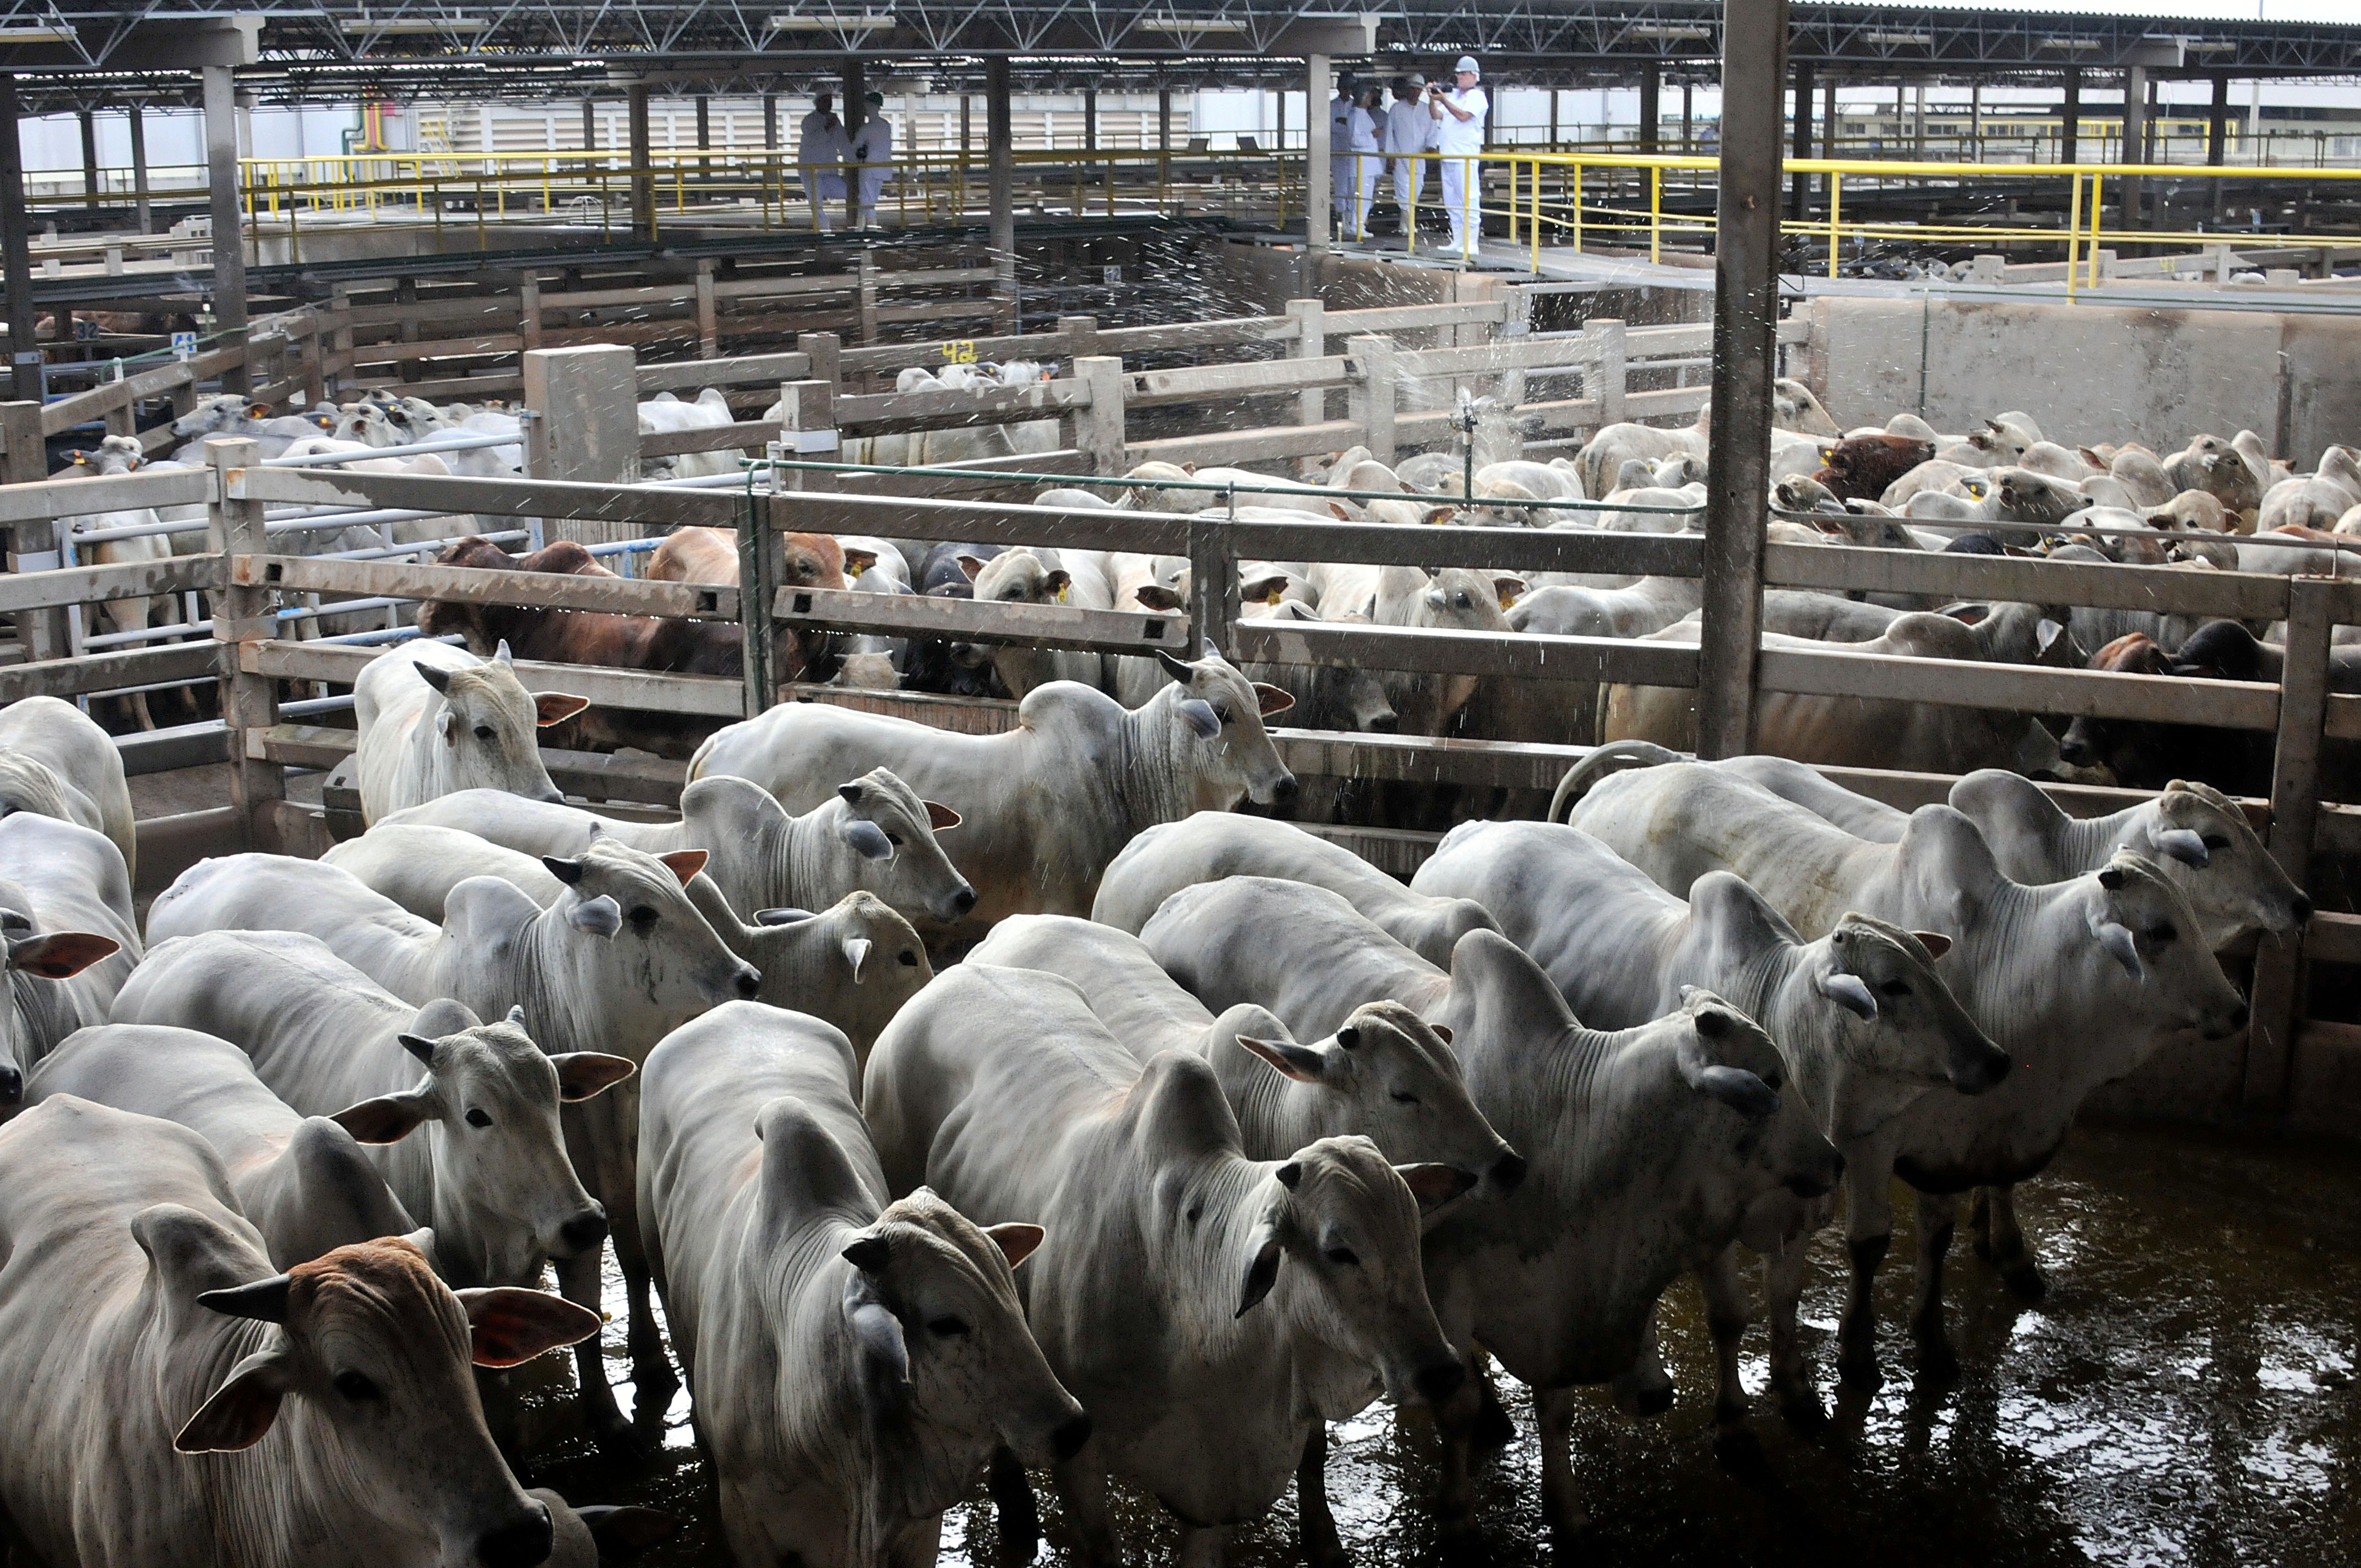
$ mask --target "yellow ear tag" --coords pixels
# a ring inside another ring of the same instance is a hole
[[[1501,589],[1498,594],[1499,608],[1504,611],[1510,609],[1514,602],[1514,597],[1509,592]]]
[[[849,576],[851,579],[857,580],[866,569],[866,565],[860,564],[854,564],[850,566]]]
[[[1070,585],[1060,587],[1056,595],[1056,602],[1062,604],[1068,602]]]
[[[1284,587],[1276,587],[1268,591],[1264,603],[1270,607],[1279,607],[1283,601]]]

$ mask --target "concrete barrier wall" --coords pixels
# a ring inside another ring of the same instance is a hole
[[[2307,468],[2328,442],[2361,439],[2361,318],[2261,312],[1928,299],[1822,299],[1815,301],[1813,383],[1839,422],[1848,424],[1881,423],[1896,411],[1918,412],[1942,431],[1961,431],[2003,410],[2028,412],[2049,438],[2070,445],[2133,439],[2160,450],[2178,449],[2193,434],[2252,429]],[[2279,432],[2282,354],[2290,380],[2285,433]]]

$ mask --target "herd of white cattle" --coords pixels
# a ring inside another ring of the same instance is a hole
[[[31,697],[0,711],[0,926],[13,975],[0,1079],[0,1508],[47,1563],[587,1563],[645,1520],[521,1489],[489,1432],[473,1376],[570,1344],[592,1430],[630,1440],[597,1346],[603,1249],[620,1265],[638,1402],[662,1404],[678,1365],[736,1560],[763,1566],[931,1563],[944,1510],[988,1475],[1007,1561],[1031,1560],[1033,1471],[1048,1470],[1087,1561],[1124,1557],[1108,1478],[1152,1495],[1180,1521],[1183,1563],[1209,1565],[1294,1482],[1307,1558],[1342,1557],[1323,1485],[1326,1426],[1382,1398],[1432,1419],[1444,1438],[1437,1508],[1465,1513],[1479,1453],[1506,1436],[1499,1375],[1532,1387],[1551,1521],[1584,1519],[1567,1453],[1575,1387],[1608,1383],[1642,1412],[1675,1396],[1653,1342],[1657,1300],[1685,1273],[1701,1279],[1719,1356],[1718,1421],[1744,1431],[1742,1248],[1762,1257],[1776,1402],[1799,1424],[1826,1419],[1796,1319],[1807,1244],[1841,1216],[1855,1277],[1835,1357],[1846,1383],[1880,1377],[1873,1280],[1889,1242],[1891,1179],[1917,1189],[1917,1373],[1949,1374],[1940,1284],[1959,1195],[1975,1193],[1980,1247],[2024,1291],[2042,1285],[2010,1198],[2055,1155],[2084,1099],[2171,1041],[2233,1036],[2247,1011],[2213,952],[2246,936],[2290,941],[2312,911],[2230,800],[2199,784],[2077,824],[2020,776],[1979,771],[1906,818],[1773,759],[1693,764],[1639,741],[1598,748],[1538,820],[1464,823],[1406,886],[1310,830],[1232,809],[1298,793],[1263,723],[1295,699],[1213,656],[1139,660],[1123,700],[1086,680],[1029,682],[1009,732],[967,736],[826,703],[789,703],[719,731],[694,756],[676,821],[620,820],[565,804],[534,742],[580,699],[525,691],[506,659],[417,641],[379,652],[355,691],[365,832],[317,861],[256,852],[201,861],[136,917],[129,796],[114,745],[71,705]],[[1307,566],[1270,590],[1364,598],[1396,569]]]

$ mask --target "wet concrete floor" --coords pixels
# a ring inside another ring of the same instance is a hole
[[[1330,1492],[1346,1544],[1362,1564],[2332,1564],[2361,1562],[2361,1155],[2176,1129],[2085,1128],[2048,1176],[2020,1190],[2020,1209],[2051,1277],[2046,1299],[2024,1303],[1960,1245],[1949,1274],[1952,1332],[1964,1372],[1949,1387],[1916,1387],[1904,1321],[1910,1268],[1890,1265],[1882,1282],[1887,1386],[1873,1398],[1836,1398],[1831,1343],[1845,1274],[1835,1235],[1821,1237],[1803,1315],[1835,1420],[1819,1440],[1803,1439],[1763,1402],[1761,1465],[1735,1474],[1712,1453],[1711,1351],[1694,1286],[1676,1286],[1664,1313],[1662,1340],[1682,1395],[1669,1415],[1634,1424],[1601,1396],[1587,1399],[1575,1433],[1575,1464],[1594,1522],[1581,1536],[1554,1542],[1540,1521],[1539,1464],[1528,1404],[1512,1383],[1505,1388],[1521,1435],[1486,1468],[1472,1532],[1443,1538],[1429,1501],[1434,1475],[1429,1434],[1379,1407],[1332,1430]],[[571,1424],[571,1396],[554,1389],[535,1401],[555,1427],[533,1478],[580,1502],[642,1502],[680,1513],[688,1528],[645,1561],[669,1568],[726,1563],[688,1425],[687,1396],[674,1399],[653,1459],[630,1464],[600,1457]],[[1237,1532],[1230,1561],[1244,1567],[1298,1563],[1290,1500],[1258,1526]],[[946,1563],[991,1563],[996,1533],[981,1490],[945,1521]],[[1175,1533],[1159,1508],[1135,1497],[1124,1515],[1125,1541],[1136,1562],[1170,1562]],[[1759,1326],[1747,1340],[1746,1385],[1764,1395],[1766,1340]],[[1046,1561],[1070,1562],[1054,1506],[1045,1495]],[[620,1282],[612,1282],[609,1365],[623,1378]]]

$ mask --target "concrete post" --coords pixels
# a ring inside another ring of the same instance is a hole
[[[629,348],[609,345],[527,350],[522,356],[523,399],[531,414],[525,422],[527,473],[533,478],[609,483],[631,482],[638,476],[637,389],[634,356]],[[645,537],[645,531],[631,524],[551,519],[544,522],[544,543],[567,538],[595,543]]]
[[[1159,136],[1159,151],[1169,153],[1172,148],[1171,130],[1172,126],[1172,93],[1170,86],[1159,86],[1158,93]]]
[[[137,231],[143,235],[153,233],[148,158],[142,109],[135,103],[126,111]]]
[[[234,75],[231,67],[208,65],[202,69],[203,112],[212,225],[214,314],[219,333],[242,336],[247,322]],[[241,368],[231,379],[235,389],[245,390],[247,379]]]
[[[1639,150],[1644,153],[1657,151],[1659,137],[1659,115],[1662,70],[1660,64],[1651,61],[1642,65],[1640,79],[1639,124],[1638,132]]]
[[[987,149],[989,163],[988,213],[991,251],[999,277],[994,290],[1000,304],[1000,328],[1006,333],[1017,332],[1021,315],[1017,288],[1012,115],[1009,63],[1005,56],[993,56],[986,61]]]
[[[1681,140],[1680,150],[1685,154],[1694,153],[1695,148],[1694,110],[1694,82],[1684,81],[1681,86]]]
[[[1702,595],[1703,624],[1698,667],[1697,754],[1709,759],[1750,751],[1756,707],[1755,664],[1760,633],[1777,296],[1776,279],[1779,116],[1788,29],[1788,0],[1730,0],[1725,20],[1713,332],[1712,421]]]
[[[766,151],[778,151],[780,141],[777,93],[766,92],[762,94],[764,132],[764,148]]]
[[[709,148],[711,145],[709,94],[700,93],[696,95],[694,101],[697,146],[701,153]],[[701,178],[709,178],[710,169],[709,159],[699,157],[699,172]]]
[[[1085,356],[1073,360],[1073,375],[1090,390],[1090,404],[1076,411],[1075,433],[1078,448],[1090,459],[1093,472],[1102,476],[1118,476],[1127,471],[1123,368],[1119,356]]]
[[[2145,161],[2148,82],[2147,68],[2136,65],[2126,68],[2125,77],[2121,163],[2136,164]],[[2139,175],[2126,174],[2118,182],[2121,205],[2121,226],[2127,231],[2143,226],[2144,182]]]
[[[1086,151],[1097,151],[1099,147],[1098,131],[1098,104],[1096,89],[1086,87],[1083,91],[1083,145]]]
[[[841,391],[841,336],[834,333],[804,333],[796,334],[796,350],[807,356],[809,364],[807,378],[826,383],[831,389],[829,428],[835,427],[832,413],[833,397]]]
[[[1825,156],[1834,157],[1839,153],[1841,127],[1839,116],[1838,82],[1832,77],[1824,86],[1821,117],[1820,146]]]
[[[580,104],[581,133],[581,147],[586,153],[598,150],[598,132],[595,102],[586,97]]]
[[[862,59],[853,56],[845,61],[841,80],[844,101],[841,117],[848,140],[857,134],[867,117],[865,68]],[[860,205],[860,179],[858,170],[849,165],[845,170],[846,196],[845,227],[850,231],[860,229],[862,219]],[[864,333],[864,342],[875,342],[873,334]]]
[[[2081,71],[2076,67],[2068,67],[2063,73],[2063,96],[2061,105],[2060,138],[2057,161],[2066,164],[2077,162],[2081,113]]]
[[[34,482],[47,477],[46,449],[42,433],[40,401],[0,402],[0,452],[5,452],[5,465],[0,477],[10,483]],[[18,639],[27,659],[38,661],[67,656],[71,651],[66,609],[61,607],[16,611],[15,618]],[[61,564],[54,520],[36,519],[17,522],[7,532],[11,545],[6,564],[10,572],[34,572],[58,568]]]
[[[1316,54],[1307,57],[1307,172],[1305,207],[1306,235],[1308,248],[1317,254],[1329,248],[1333,194],[1330,103],[1333,93],[1329,57]]]
[[[1284,306],[1284,314],[1297,322],[1297,335],[1289,345],[1288,354],[1290,358],[1317,358],[1324,354],[1324,305],[1320,299],[1290,300]],[[1299,396],[1299,422],[1308,425],[1324,422],[1326,415],[1326,391],[1322,388],[1305,389]]]
[[[1376,460],[1391,465],[1397,451],[1395,426],[1398,400],[1397,345],[1390,336],[1380,334],[1356,335],[1346,342],[1347,352],[1357,363],[1362,375],[1348,386],[1348,417],[1362,429],[1362,441]]]
[[[643,82],[633,82],[627,87],[627,109],[632,228],[635,237],[654,240],[657,236],[656,202],[649,117],[651,87]]]
[[[84,192],[87,196],[96,197],[100,192],[101,183],[94,111],[84,109],[78,113]],[[86,215],[94,212],[94,205],[84,208]]]
[[[1809,60],[1798,60],[1794,67],[1793,155],[1798,160],[1811,158],[1813,146],[1812,121],[1814,71]],[[1808,174],[1798,171],[1790,176],[1789,217],[1800,223],[1806,214],[1810,181]]]
[[[11,356],[11,388],[14,398],[38,404],[44,391],[43,361],[37,341],[37,314],[32,297],[32,271],[29,252],[29,218],[25,203],[18,104],[13,73],[0,72],[0,269],[5,269],[5,311]],[[12,463],[9,477],[13,483],[23,480]]]
[[[1596,400],[1599,402],[1599,426],[1625,422],[1628,373],[1628,347],[1625,321],[1616,318],[1595,318],[1583,323],[1584,337],[1593,343],[1598,371]],[[1590,392],[1589,377],[1586,373],[1585,393]]]
[[[283,770],[260,757],[260,736],[278,722],[276,682],[241,670],[240,646],[271,638],[276,631],[269,588],[231,582],[214,592],[212,634],[218,649],[222,718],[230,738],[232,806],[243,844],[256,850],[277,850],[276,822],[269,820],[271,804],[286,798]],[[259,464],[258,441],[214,437],[203,444],[204,456],[214,471],[215,492],[208,511],[207,549],[229,556],[268,554],[264,503],[228,498],[231,475]]]

